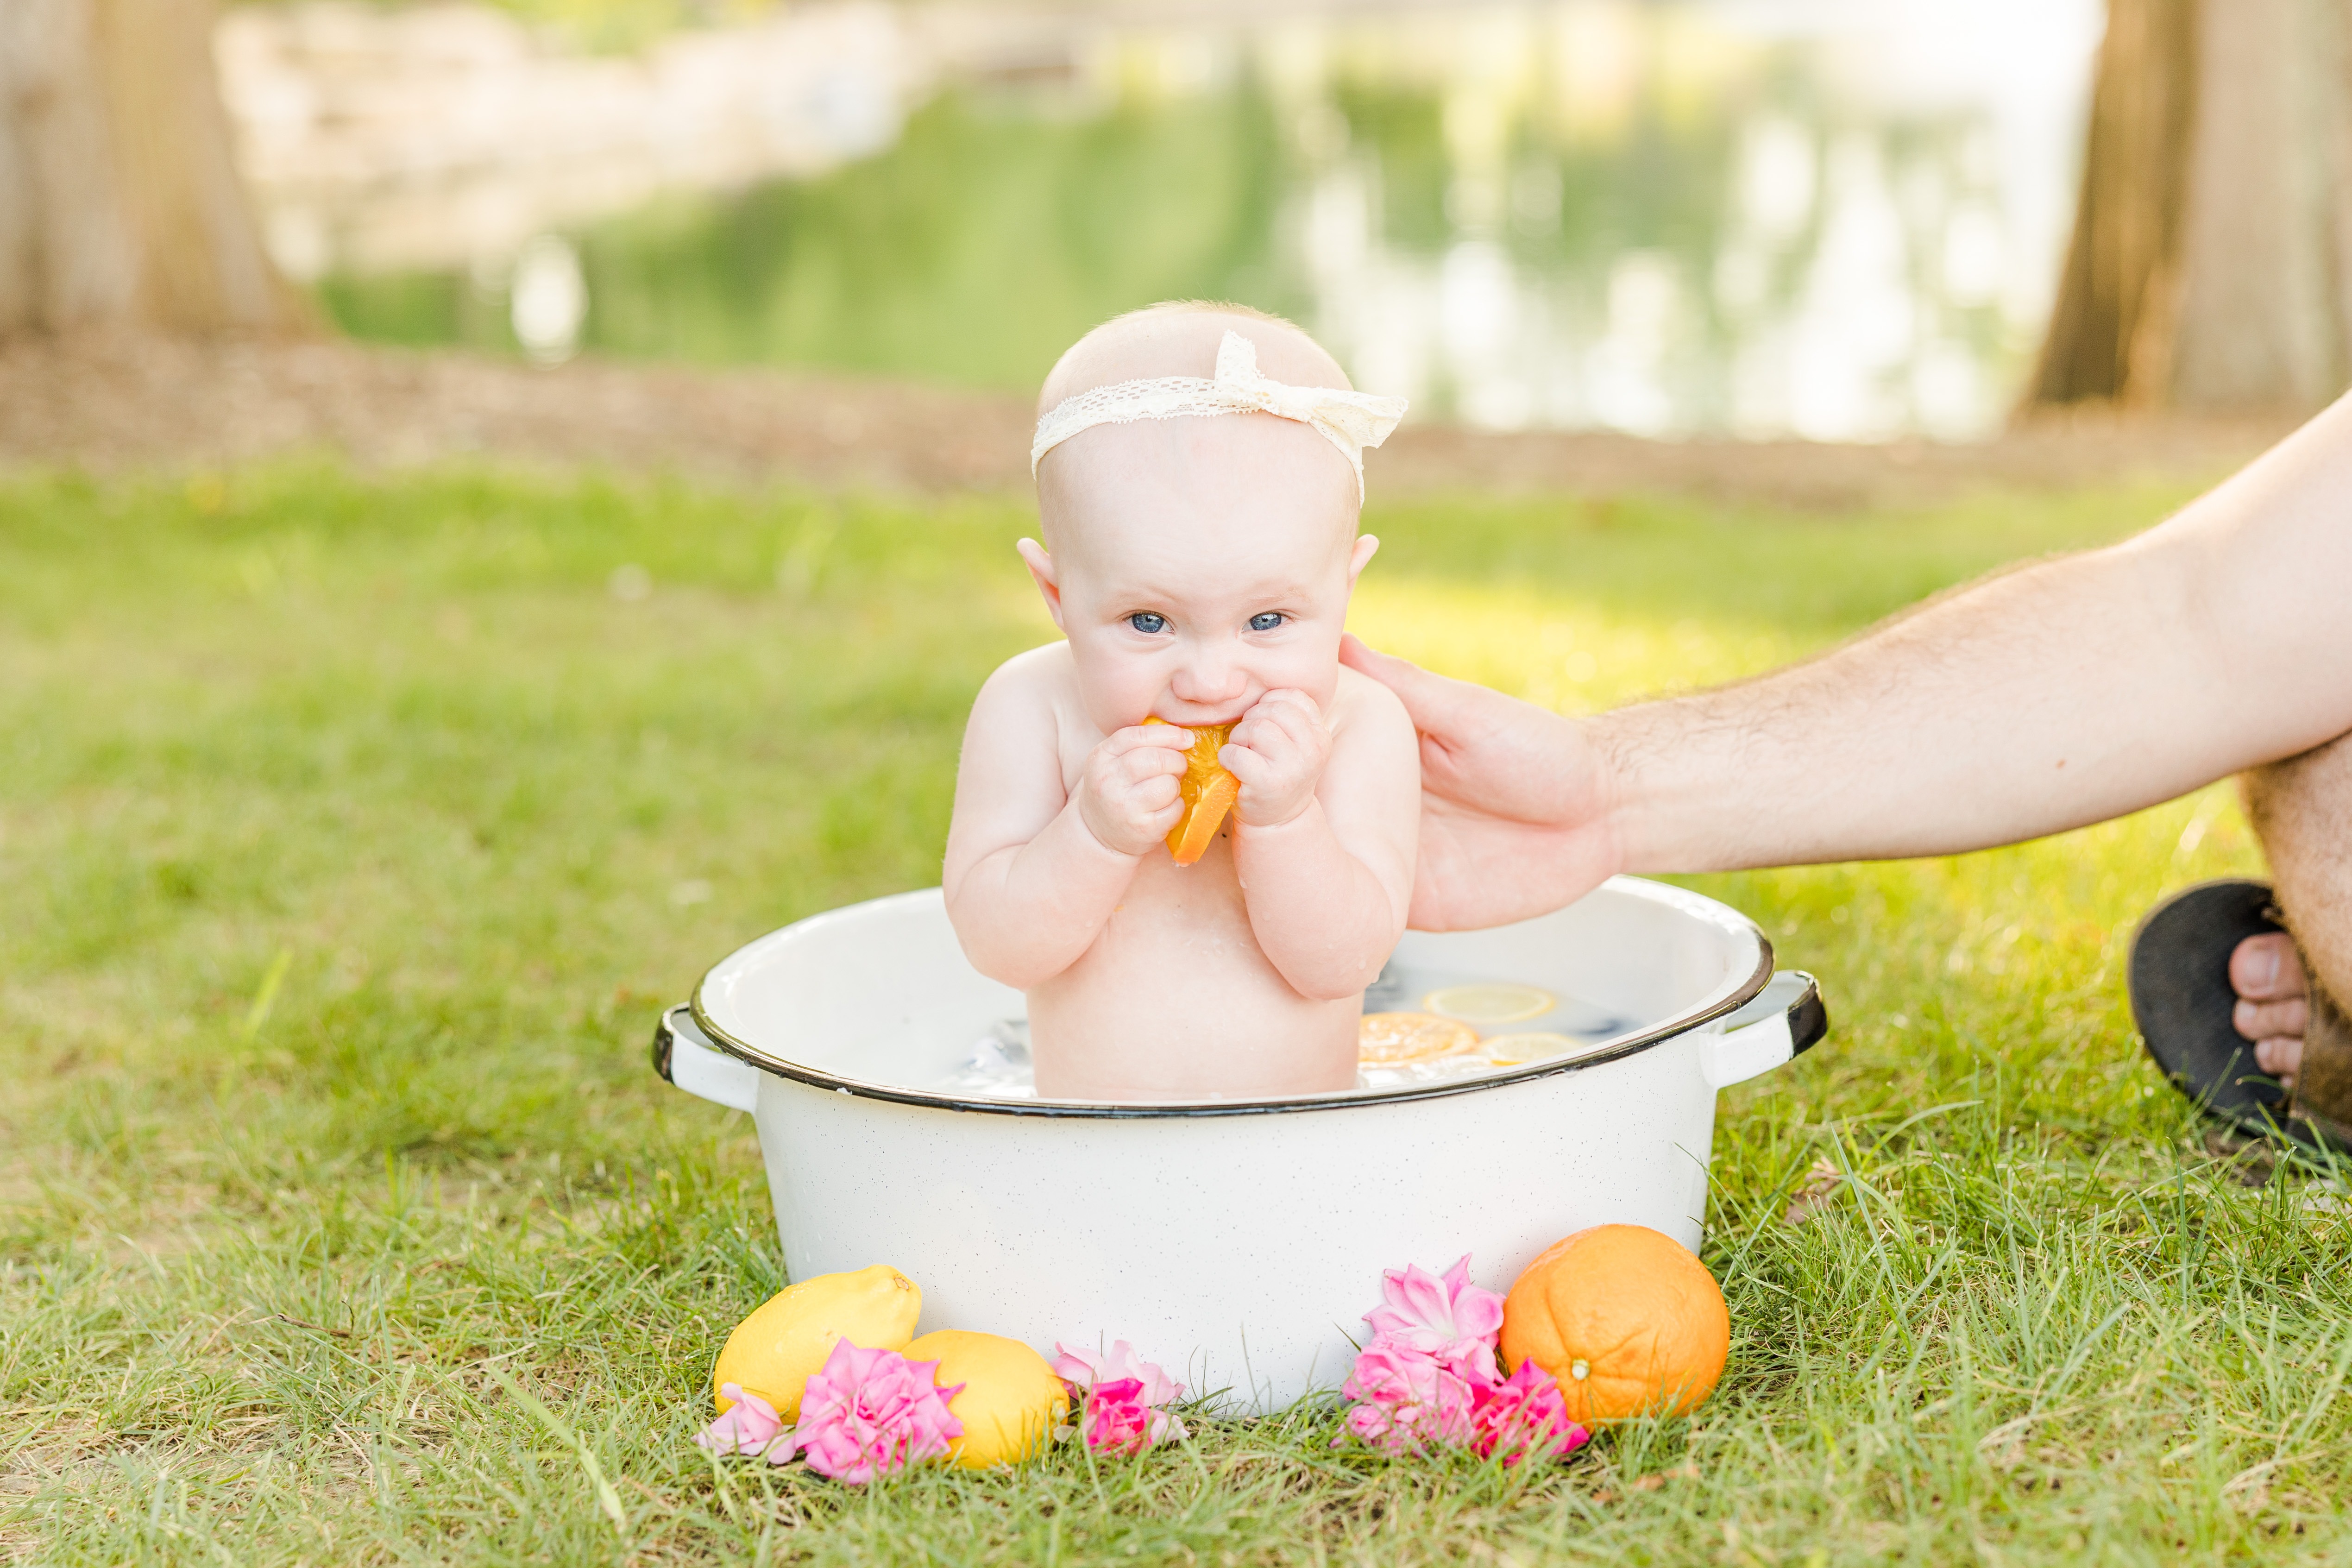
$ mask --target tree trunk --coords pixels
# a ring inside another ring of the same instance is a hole
[[[126,323],[184,331],[306,330],[312,316],[268,259],[234,165],[210,48],[214,0],[0,0],[0,333]]]
[[[2197,0],[2110,0],[2108,27],[2098,54],[2077,216],[2049,331],[2029,395],[2031,404],[2055,405],[2094,400],[2148,402],[2168,384],[2173,296],[2193,110]]]
[[[2099,53],[2077,219],[2048,336],[2025,400],[2028,407],[2097,401],[2227,413],[2315,408],[2344,387],[2352,352],[2352,61],[2346,54],[2352,0],[2110,0],[2107,35]]]

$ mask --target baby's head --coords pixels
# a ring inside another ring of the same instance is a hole
[[[1044,545],[1024,539],[1019,547],[1072,650],[1090,718],[1106,731],[1154,716],[1177,724],[1231,723],[1272,689],[1300,689],[1328,705],[1337,681],[1338,648],[1351,589],[1378,542],[1358,534],[1360,479],[1347,455],[1313,425],[1262,412],[1096,424],[1054,447],[1038,461],[1037,482]],[[1239,307],[1173,303],[1119,317],[1088,333],[1062,356],[1040,392],[1041,416],[1080,394],[1118,384],[1175,377],[1211,378],[1227,331],[1249,340],[1263,376],[1296,387],[1349,387],[1333,358],[1296,325]]]

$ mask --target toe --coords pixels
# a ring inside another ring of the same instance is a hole
[[[2290,1037],[2299,1040],[2305,1031],[2308,1019],[2308,1002],[2299,995],[2286,1000],[2269,1002],[2240,1000],[2233,1006],[2232,1024],[2238,1034],[2251,1041]]]
[[[2258,1003],[2304,997],[2306,988],[2302,963],[2291,936],[2284,932],[2271,932],[2247,938],[2241,942],[2231,955],[2230,973],[2232,988],[2241,998]]]
[[[2285,1080],[2291,1088],[2299,1068],[2304,1042],[2298,1037],[2274,1037],[2257,1041],[2254,1052],[2256,1061],[2264,1071]]]

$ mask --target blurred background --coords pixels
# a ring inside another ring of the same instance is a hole
[[[1171,5],[1029,12],[979,5],[811,7],[651,38],[619,58],[548,47],[517,17],[476,7],[387,12],[304,5],[233,12],[219,37],[224,82],[273,255],[355,336],[506,348],[826,366],[1029,389],[1065,344],[1106,315],[1163,297],[1233,297],[1311,323],[1359,379],[1474,425],[1867,437],[1906,430],[1978,436],[1998,424],[2048,310],[2068,220],[2096,0],[2007,0],[1962,11],[1906,3],[1475,4]]]
[[[1169,297],[1228,297],[1293,316],[1324,338],[1357,379],[1465,428],[1849,441],[1987,438],[2022,407],[2093,404],[2273,416],[2317,405],[2347,379],[2346,37],[2341,8],[2310,0],[2243,0],[2199,27],[2195,0],[10,0],[0,30],[0,334],[124,323],[463,348],[538,365],[576,357],[832,372],[1018,396],[1077,333],[1113,312]]]

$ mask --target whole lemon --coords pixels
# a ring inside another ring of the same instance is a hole
[[[1052,1434],[1066,1416],[1070,1401],[1064,1384],[1039,1353],[1025,1343],[1000,1336],[963,1331],[936,1331],[908,1344],[902,1352],[910,1363],[939,1362],[934,1382],[941,1388],[964,1385],[950,1401],[950,1409],[963,1425],[963,1436],[950,1447],[950,1460],[965,1468],[979,1469],[1020,1461],[1043,1452]]]
[[[796,1421],[807,1378],[822,1367],[837,1341],[845,1337],[861,1349],[901,1350],[908,1343],[920,1313],[921,1291],[914,1282],[891,1267],[877,1265],[859,1270],[815,1277],[789,1287],[750,1314],[730,1334],[713,1366],[712,1385],[719,1413],[724,1414],[733,1402],[717,1391],[730,1382],[768,1401],[785,1423]]]

